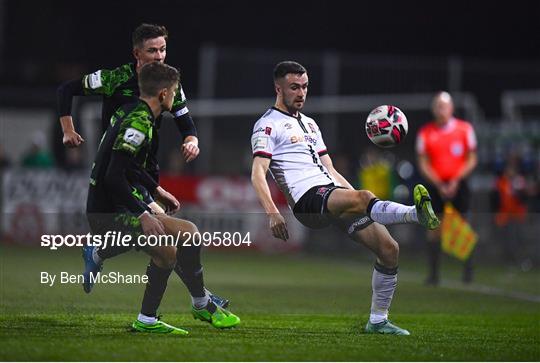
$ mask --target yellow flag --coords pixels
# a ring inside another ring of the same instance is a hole
[[[444,212],[441,230],[442,247],[443,251],[463,261],[468,259],[477,242],[478,238],[477,234],[470,225],[452,205],[451,203],[447,202],[444,207]]]

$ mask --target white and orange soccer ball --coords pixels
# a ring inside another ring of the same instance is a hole
[[[408,122],[404,113],[397,107],[390,105],[382,105],[372,110],[369,114],[366,121],[366,132],[369,139],[376,145],[380,147],[387,148],[394,147],[403,141],[408,131]]]

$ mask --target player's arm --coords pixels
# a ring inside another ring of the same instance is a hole
[[[158,235],[165,234],[163,223],[150,214],[152,212],[151,208],[142,201],[134,194],[126,176],[127,171],[134,158],[133,155],[120,150],[113,150],[109,164],[105,176],[105,184],[109,190],[116,204],[123,206],[140,219],[143,232],[147,235]]]
[[[270,220],[270,226],[273,236],[286,241],[289,237],[285,220],[279,211],[272,198],[266,177],[269,167],[271,159],[254,155],[252,167],[251,181],[262,206]]]
[[[79,96],[84,94],[82,83],[82,79],[77,79],[62,83],[57,90],[57,107],[60,121],[63,133],[63,142],[65,146],[72,147],[78,147],[84,140],[75,130],[71,113],[73,96]]]
[[[428,180],[432,184],[438,187],[441,187],[442,182],[433,169],[430,164],[429,158],[426,154],[418,153],[417,156],[417,162],[420,172],[424,178]]]
[[[73,96],[98,95],[110,96],[118,86],[132,75],[133,71],[129,65],[125,65],[112,70],[99,70],[93,73],[88,74],[81,78],[65,82],[60,85],[57,90],[57,102],[58,114],[64,135],[63,138],[64,145],[71,147],[78,147],[84,140],[75,130],[71,112]]]
[[[470,151],[467,156],[466,164],[465,165],[458,175],[458,180],[462,180],[468,177],[476,167],[478,163],[478,159],[476,151]]]
[[[467,154],[467,159],[465,164],[458,174],[457,178],[459,182],[460,181],[468,177],[476,167],[478,163],[478,159],[476,151],[477,145],[477,141],[475,132],[472,125],[468,124],[467,128],[466,141],[466,147],[468,151]]]
[[[333,163],[330,156],[327,154],[323,154],[325,155],[320,156],[321,163],[324,165],[330,174],[336,181],[341,186],[345,187],[349,189],[354,189],[350,183],[334,168]]]
[[[430,161],[428,154],[426,150],[425,139],[425,134],[423,130],[421,130],[418,135],[416,141],[416,145],[415,145],[417,157],[417,164],[421,175],[429,182],[433,185],[436,186],[439,191],[444,187],[442,182],[431,166]]]
[[[200,151],[198,145],[199,144],[197,132],[195,125],[187,107],[187,100],[180,84],[179,88],[175,96],[171,113],[173,114],[175,123],[181,135],[183,136],[182,153],[186,161],[189,162],[193,160],[198,156]]]
[[[152,177],[146,169],[142,169],[137,175],[138,179],[142,186],[146,188],[151,195],[155,197],[155,199],[164,205],[167,213],[172,213],[177,212],[180,208],[180,204],[177,198],[162,187],[158,184],[154,177]]]

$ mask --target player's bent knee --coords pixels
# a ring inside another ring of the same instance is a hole
[[[359,214],[366,213],[369,203],[375,196],[373,193],[367,190],[357,190],[354,195],[354,201],[355,209],[354,211]]]
[[[162,268],[169,269],[173,269],[176,264],[176,254],[177,248],[173,246],[163,246],[158,249],[153,258],[158,266]]]

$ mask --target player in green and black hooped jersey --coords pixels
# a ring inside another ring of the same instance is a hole
[[[63,83],[58,89],[57,95],[58,111],[64,134],[63,141],[66,146],[73,147],[79,146],[84,140],[74,129],[71,111],[73,96],[98,95],[103,96],[102,117],[102,133],[106,130],[113,114],[122,105],[136,101],[139,96],[138,77],[141,67],[148,63],[165,61],[168,35],[166,27],[150,24],[143,24],[136,28],[132,35],[133,47],[133,52],[136,62],[125,64],[112,70],[102,69],[78,79]],[[191,161],[199,155],[197,132],[187,106],[187,100],[180,85],[171,109],[176,124],[183,137],[182,152],[187,162]],[[159,169],[156,156],[158,147],[159,137],[156,132],[153,138],[150,154],[146,168],[154,180],[159,184]],[[158,130],[162,119],[158,117],[155,125]]]
[[[161,63],[154,62],[146,65],[141,69],[139,83],[141,91],[140,100],[133,104],[126,105],[116,111],[99,147],[92,173],[87,202],[87,210],[88,218],[94,234],[103,234],[108,231],[118,231],[130,234],[135,242],[139,241],[138,237],[142,235],[156,235],[191,236],[199,232],[193,223],[162,214],[152,215],[149,207],[137,194],[132,184],[142,181],[138,178],[150,151],[155,120],[163,111],[170,110],[178,84],[179,76],[176,69]],[[190,277],[187,286],[192,296],[192,312],[195,318],[211,323],[215,328],[229,328],[240,324],[240,318],[218,306],[212,301],[204,285],[200,255],[200,250],[191,246],[151,246],[141,244],[137,246],[152,257],[146,273],[148,280],[142,304],[141,312],[132,326],[136,331],[185,335],[187,331],[169,325],[157,319],[157,311],[166,288],[168,279],[173,269],[179,274]],[[112,247],[98,250],[92,246],[85,246],[84,253],[86,263],[85,285],[91,285],[93,277],[100,271],[103,260],[111,256],[108,252]]]

